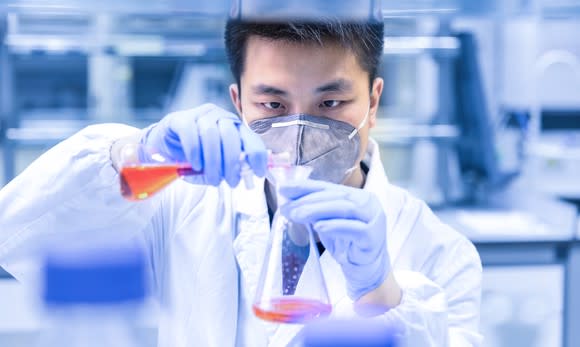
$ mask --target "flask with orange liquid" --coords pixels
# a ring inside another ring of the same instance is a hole
[[[182,162],[174,162],[157,151],[144,145],[136,144],[126,144],[121,151],[121,165],[120,174],[121,192],[124,197],[128,199],[137,201],[146,199],[152,196],[176,180],[184,176],[203,175],[204,171],[198,171],[193,169],[190,164]],[[268,167],[281,166],[288,166],[288,153],[269,153],[268,162]],[[242,164],[242,170],[241,174],[247,188],[252,188],[253,181],[252,178],[253,174],[249,166],[246,161],[245,153],[242,153],[240,160]]]

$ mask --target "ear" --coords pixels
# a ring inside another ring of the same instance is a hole
[[[370,97],[369,121],[369,128],[373,128],[376,124],[378,108],[379,106],[381,96],[383,91],[384,81],[382,78],[378,77],[374,79]]]
[[[242,115],[241,96],[239,90],[239,88],[237,84],[231,84],[229,87],[230,95],[232,102],[241,118]]]

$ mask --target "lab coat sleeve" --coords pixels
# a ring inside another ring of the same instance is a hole
[[[404,221],[412,221],[411,230],[402,247],[413,248],[414,264],[398,269],[396,265],[393,273],[402,290],[402,300],[400,304],[381,316],[373,318],[402,329],[404,345],[416,347],[431,346],[435,347],[448,346],[481,346],[482,338],[478,331],[481,294],[481,279],[482,269],[479,255],[471,242],[439,220],[424,203],[414,200],[415,208],[403,209],[402,215],[406,213],[414,214],[413,218],[402,216]],[[353,303],[342,303],[341,311],[352,310]],[[395,228],[407,228],[394,222]]]
[[[102,124],[87,127],[54,147],[35,160],[32,164],[0,191],[0,265],[22,282],[28,282],[36,267],[33,260],[41,246],[46,242],[68,242],[86,236],[96,241],[110,239],[119,241],[131,239],[149,223],[158,205],[157,198],[137,203],[125,200],[120,193],[119,177],[111,162],[110,149],[115,140],[136,133],[139,129],[119,124]]]
[[[405,271],[395,271],[394,275],[403,292],[402,301],[400,305],[385,314],[382,318],[388,323],[404,327],[404,339],[409,346],[481,346],[482,338],[478,332],[481,288],[481,265],[477,262],[468,260],[466,254],[474,254],[470,244],[460,244],[453,253],[457,261],[448,268],[448,281],[443,288],[419,272]]]

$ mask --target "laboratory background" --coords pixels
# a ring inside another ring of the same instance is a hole
[[[466,235],[478,248],[484,268],[480,329],[488,347],[539,347],[580,346],[580,168],[580,1],[570,0],[407,0],[403,1],[383,0],[381,10],[385,25],[385,42],[380,75],[386,80],[377,123],[371,134],[381,147],[382,159],[390,180],[425,200],[442,220]],[[227,88],[232,81],[224,52],[223,29],[231,1],[161,0],[85,1],[75,0],[0,0],[0,187],[6,184],[43,152],[88,125],[115,121],[143,128],[170,112],[211,102],[233,111]],[[41,321],[34,294],[24,291],[14,279],[0,268],[0,347],[32,346]],[[156,345],[156,303],[150,302],[139,320],[144,347]],[[332,11],[334,2],[316,1]]]

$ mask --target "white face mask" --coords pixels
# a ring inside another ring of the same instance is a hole
[[[368,119],[370,108],[357,128],[347,123],[333,119],[305,114],[286,115],[256,120],[248,124],[253,131],[260,135],[267,148],[276,153],[283,152],[290,153],[291,162],[296,165],[305,165],[313,168],[310,178],[335,183],[342,183],[358,165],[357,160],[360,153],[360,137],[359,132],[365,125]]]

